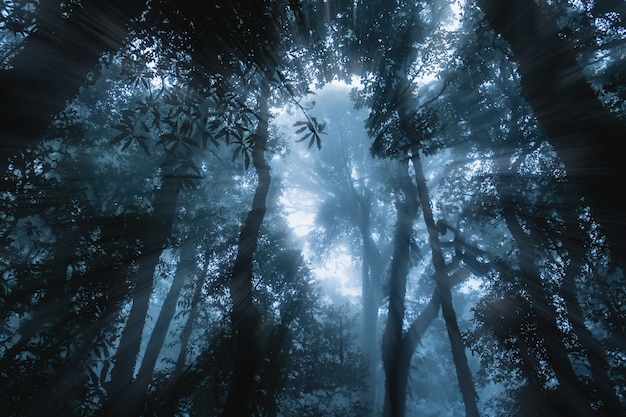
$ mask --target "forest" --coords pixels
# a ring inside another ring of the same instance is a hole
[[[609,0],[0,0],[0,412],[1,416],[172,417],[210,416],[223,417],[611,417],[626,416],[626,190],[619,148],[626,138],[626,1]]]

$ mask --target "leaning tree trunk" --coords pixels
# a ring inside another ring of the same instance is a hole
[[[177,200],[181,187],[181,183],[177,182],[172,185],[165,185],[161,188],[156,190],[153,203],[153,213],[145,227],[146,234],[143,241],[143,249],[134,278],[134,285],[131,291],[132,306],[119,343],[113,359],[113,368],[111,372],[111,380],[107,385],[108,397],[104,407],[106,414],[118,417],[139,415],[143,405],[141,401],[144,397],[138,397],[132,388],[135,365],[140,351],[142,335],[148,312],[153,286],[154,274],[159,262],[160,256],[170,237],[175,215]]]
[[[626,209],[626,199],[614,197],[626,194],[626,183],[623,179],[622,156],[617,147],[626,135],[626,127],[618,117],[603,105],[587,81],[577,60],[577,51],[565,40],[561,38],[555,21],[546,15],[533,0],[477,0],[492,28],[509,43],[521,77],[521,90],[550,141],[566,168],[568,179],[590,207],[618,260],[623,261],[626,251],[626,222],[622,221]]]
[[[466,417],[479,417],[476,400],[477,396],[474,384],[465,353],[465,348],[452,302],[450,282],[447,272],[442,250],[438,235],[438,231],[434,221],[428,190],[418,150],[414,149],[411,159],[414,167],[420,205],[422,209],[425,223],[427,227],[432,254],[432,258],[435,271],[435,291],[438,296],[451,345],[453,360],[456,368],[458,381],[465,407]]]
[[[402,325],[404,318],[405,308],[404,304],[406,291],[407,276],[409,271],[410,241],[413,235],[413,225],[417,211],[417,200],[416,191],[407,172],[407,165],[406,161],[400,165],[400,189],[401,195],[396,203],[397,213],[394,240],[394,250],[391,264],[389,280],[389,299],[388,316],[382,340],[382,359],[385,376],[385,390],[383,410],[383,417],[401,417],[405,416],[406,400],[406,394],[410,355],[401,351],[404,346]]]
[[[196,271],[195,258],[196,253],[194,242],[188,238],[183,244],[181,251],[179,263],[171,285],[159,313],[147,345],[136,379],[133,384],[133,391],[137,397],[138,402],[145,404],[148,398],[148,389],[151,382],[153,372],[156,366],[158,357],[161,351],[170,325],[176,312],[176,306],[182,290],[186,281]]]
[[[240,231],[238,251],[229,283],[230,295],[232,303],[231,321],[237,344],[234,358],[233,371],[222,415],[226,417],[237,416],[245,417],[251,415],[251,405],[254,389],[254,376],[259,367],[262,349],[261,316],[257,306],[253,300],[253,256],[257,248],[259,235],[267,207],[267,197],[271,182],[270,168],[265,158],[268,134],[270,87],[268,77],[264,77],[260,84],[259,107],[259,119],[252,151],[252,162],[258,177],[258,181],[251,208]]]
[[[610,376],[610,367],[605,350],[602,345],[585,324],[585,316],[579,302],[576,289],[576,277],[581,271],[576,264],[576,260],[572,259],[566,269],[561,292],[566,304],[567,317],[572,327],[572,331],[583,348],[588,362],[594,389],[596,393],[596,399],[600,401],[599,411],[602,416],[626,415],[626,410],[617,395],[615,385]],[[574,251],[570,251],[571,255],[576,256]],[[570,245],[566,242],[566,247]]]
[[[159,398],[149,402],[146,415],[150,416],[167,417],[175,417],[179,400],[185,390],[185,384],[181,383],[184,375],[188,352],[195,321],[201,308],[201,303],[205,280],[207,276],[209,267],[209,263],[205,263],[202,271],[198,271],[198,275],[196,278],[196,285],[191,296],[190,303],[191,307],[184,325],[181,330],[180,341],[180,348],[171,377],[165,385]]]

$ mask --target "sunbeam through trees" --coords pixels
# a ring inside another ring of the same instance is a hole
[[[236,417],[407,417],[411,416],[522,417],[626,417],[626,192],[619,148],[626,135],[626,3],[614,0],[245,0],[236,2],[181,0],[0,0],[0,414],[4,416],[148,417],[207,416]]]

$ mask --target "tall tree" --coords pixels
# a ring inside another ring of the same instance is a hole
[[[420,206],[422,210],[427,228],[435,272],[436,289],[435,293],[439,301],[449,337],[459,385],[465,406],[466,417],[479,416],[478,409],[476,404],[477,396],[471,372],[469,368],[465,351],[465,346],[457,320],[456,313],[452,304],[451,287],[439,239],[439,233],[434,218],[423,168],[420,160],[419,149],[415,147],[411,159],[414,167]]]
[[[383,336],[382,349],[383,366],[385,370],[385,399],[383,415],[387,417],[405,416],[406,389],[411,354],[400,350],[404,347],[402,326],[405,312],[404,306],[410,255],[409,250],[412,237],[413,223],[417,214],[417,192],[408,175],[408,165],[406,162],[399,164],[400,192],[398,196],[397,208],[398,212],[395,229],[394,244],[394,249],[389,276],[389,300],[388,315]]]
[[[620,217],[626,208],[623,201],[615,201],[613,193],[624,194],[624,183],[621,179],[621,161],[614,151],[614,146],[626,133],[624,123],[602,103],[587,81],[577,58],[577,51],[560,36],[556,21],[536,2],[528,0],[518,0],[505,3],[491,0],[477,0],[478,4],[484,12],[491,27],[509,43],[520,74],[522,93],[531,105],[536,116],[566,168],[569,180],[589,205],[615,253],[618,260],[622,261],[625,253],[626,231]]]
[[[251,398],[254,387],[254,377],[259,366],[263,337],[261,333],[261,315],[253,299],[253,256],[257,248],[260,230],[267,208],[267,197],[271,183],[270,169],[265,156],[268,139],[270,85],[268,78],[269,74],[264,74],[260,84],[260,92],[258,100],[258,124],[252,145],[252,164],[257,175],[257,185],[250,211],[246,217],[240,233],[237,256],[229,283],[232,306],[231,320],[237,339],[237,344],[231,381],[223,412],[223,416],[239,415],[243,416],[251,415]]]

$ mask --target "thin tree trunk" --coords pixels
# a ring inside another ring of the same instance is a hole
[[[133,384],[133,390],[138,397],[141,398],[141,404],[146,403],[147,399],[148,390],[157,361],[165,340],[169,326],[172,321],[176,311],[176,306],[182,290],[187,280],[196,271],[195,260],[195,247],[194,242],[187,239],[182,247],[178,266],[171,285],[166,297],[160,310],[153,330],[150,336],[136,379]]]
[[[253,299],[253,257],[257,247],[259,234],[267,208],[267,197],[271,181],[270,168],[265,159],[268,134],[270,86],[268,79],[261,80],[259,102],[259,119],[252,152],[252,162],[258,177],[257,187],[253,199],[252,208],[246,218],[239,237],[238,251],[229,285],[232,304],[231,320],[237,344],[234,360],[234,365],[230,385],[222,415],[226,417],[238,416],[245,417],[251,415],[251,405],[254,389],[254,376],[259,366],[262,350],[261,315]]]
[[[207,275],[209,264],[206,263],[198,278],[191,300],[191,308],[184,326],[181,332],[180,341],[180,350],[177,357],[172,376],[164,388],[162,396],[157,400],[148,404],[148,410],[146,415],[150,416],[169,417],[175,416],[181,391],[184,391],[184,385],[181,381],[185,368],[187,355],[190,341],[202,296],[204,279]]]
[[[404,347],[402,326],[405,310],[404,302],[405,298],[407,277],[409,270],[409,253],[410,241],[413,235],[413,225],[417,211],[417,197],[415,188],[411,182],[407,169],[407,160],[400,164],[399,177],[401,195],[396,203],[397,215],[394,238],[394,250],[391,265],[389,280],[389,299],[388,316],[382,340],[382,359],[385,376],[385,391],[383,411],[383,417],[404,417],[406,409],[406,390],[409,366],[407,360],[411,356],[401,351]]]
[[[480,417],[476,402],[477,396],[474,384],[465,353],[465,348],[452,302],[450,283],[434,219],[426,182],[418,150],[414,149],[411,159],[414,167],[419,199],[427,229],[430,243],[435,274],[436,292],[441,304],[442,313],[446,326],[451,345],[453,360],[456,368],[458,381],[465,407],[466,417]]]
[[[126,416],[135,416],[139,414],[143,405],[132,388],[135,365],[140,351],[142,335],[146,319],[153,287],[154,274],[159,262],[160,256],[170,237],[175,214],[177,200],[180,189],[180,182],[169,187],[165,186],[155,191],[152,216],[145,228],[146,232],[142,254],[139,260],[138,270],[134,277],[134,285],[131,292],[132,306],[117,349],[113,359],[113,368],[111,372],[111,380],[107,386],[108,398],[104,408],[107,415],[119,417]]]
[[[394,243],[394,248],[389,281],[389,313],[383,336],[382,355],[385,374],[385,391],[383,409],[383,417],[403,417],[406,412],[406,397],[411,358],[424,333],[436,318],[441,304],[441,298],[436,290],[425,307],[406,332],[402,333],[402,324],[404,317],[404,301],[409,264],[409,250],[410,240],[413,235],[413,222],[417,214],[417,191],[410,178],[407,171],[406,162],[401,168],[400,178],[403,200],[397,203],[398,216],[395,228]],[[445,275],[449,288],[461,282],[470,274],[466,268],[460,268],[450,276]]]
[[[610,368],[605,351],[601,344],[592,334],[584,323],[584,314],[577,299],[576,292],[575,273],[580,272],[578,269],[573,267],[574,261],[570,261],[570,264],[567,269],[562,288],[561,293],[566,303],[567,313],[567,317],[572,327],[572,331],[576,336],[578,341],[584,349],[589,365],[593,385],[597,398],[602,403],[599,407],[599,415],[607,417],[619,415],[626,415],[626,411],[623,405],[617,396],[615,386],[609,375]]]
[[[198,306],[202,298],[203,280],[199,279],[192,298],[191,307],[188,318],[182,330],[181,337],[181,344],[179,353],[174,370],[174,377],[182,375],[182,374],[186,361],[187,352],[193,328],[193,324],[198,314]],[[208,264],[204,269],[203,277],[205,277],[208,270]]]
[[[370,278],[372,271],[364,250],[364,255],[362,263],[362,330],[362,349],[367,361],[367,373],[366,386],[362,398],[362,402],[369,415],[373,415],[376,396],[376,354],[377,312],[378,308],[374,301],[372,285]]]
[[[68,234],[58,236],[59,242],[55,247],[55,251],[49,264],[44,266],[45,271],[43,289],[43,294],[38,303],[30,308],[30,316],[21,322],[19,330],[20,338],[10,347],[5,350],[0,361],[0,369],[9,369],[15,361],[16,357],[22,353],[33,339],[41,332],[46,330],[52,334],[60,335],[64,326],[63,319],[67,305],[67,301],[72,297],[67,293],[69,285],[67,277],[67,267],[76,261],[75,246],[80,238],[82,229],[70,230]],[[49,354],[42,356],[48,358]]]
[[[360,215],[359,230],[361,235],[363,250],[361,294],[362,300],[362,350],[368,363],[367,367],[366,388],[362,396],[361,401],[370,416],[375,412],[377,389],[376,373],[377,365],[377,324],[380,288],[381,262],[381,255],[371,236],[370,223],[371,204],[368,191],[364,196],[357,193],[356,189],[352,186],[351,190],[359,203]]]

